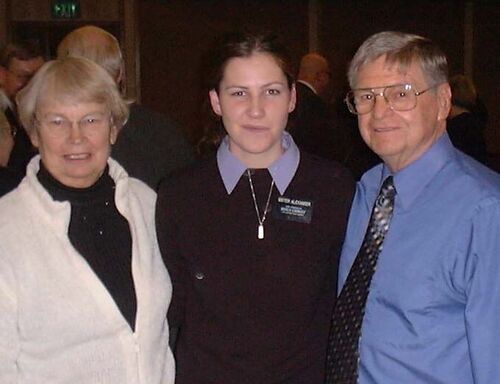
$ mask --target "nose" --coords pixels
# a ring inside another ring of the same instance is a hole
[[[384,96],[383,93],[377,93],[379,94],[375,94],[374,106],[373,107],[372,113],[375,118],[379,119],[383,117],[387,112],[391,110],[390,104],[389,103]]]
[[[76,122],[70,122],[71,126],[69,128],[69,134],[68,132],[70,142],[73,143],[79,143],[83,141],[84,137],[84,136],[80,127],[78,123]]]
[[[249,115],[253,118],[259,118],[263,116],[264,114],[264,109],[263,100],[258,96],[252,96],[249,102],[249,107],[248,111]]]

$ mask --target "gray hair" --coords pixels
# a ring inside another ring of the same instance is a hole
[[[385,55],[387,64],[397,64],[401,70],[405,70],[414,62],[420,65],[428,85],[440,84],[448,81],[448,67],[446,57],[438,45],[426,38],[416,35],[399,32],[385,31],[373,35],[364,41],[355,54],[349,66],[348,73],[348,78],[351,88],[356,88],[357,74],[364,65],[374,61],[380,57]]]
[[[68,103],[92,102],[105,105],[110,111],[113,123],[120,130],[128,118],[129,112],[128,106],[119,92],[115,82],[104,68],[89,60],[82,58],[67,57],[63,59],[46,62],[35,75],[25,88],[17,94],[16,99],[18,106],[18,111],[21,123],[29,134],[34,130],[36,112],[41,99]]]

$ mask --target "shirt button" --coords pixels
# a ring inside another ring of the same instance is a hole
[[[195,277],[197,280],[201,280],[204,279],[204,274],[201,272],[196,272]]]

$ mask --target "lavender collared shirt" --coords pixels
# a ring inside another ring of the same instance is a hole
[[[284,132],[282,139],[282,147],[284,151],[280,158],[267,168],[272,177],[277,188],[281,195],[283,195],[296,172],[300,161],[300,152],[292,137],[289,133]],[[229,139],[227,135],[222,141],[217,152],[217,160],[218,168],[222,178],[225,187],[228,194],[231,194],[239,180],[247,168],[236,156],[229,151]]]

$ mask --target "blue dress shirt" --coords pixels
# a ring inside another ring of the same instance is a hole
[[[359,384],[491,384],[500,383],[500,176],[454,148],[445,133],[423,156],[394,175],[394,184],[397,192],[394,213],[371,284],[363,321],[360,344]],[[351,212],[339,270],[339,292],[361,245],[374,201],[383,179],[390,173],[382,163],[368,171],[358,184]]]

